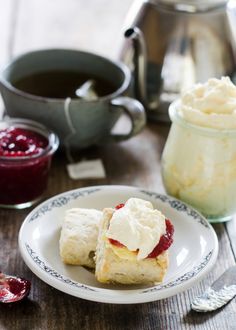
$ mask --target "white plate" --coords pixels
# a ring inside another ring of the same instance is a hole
[[[121,186],[98,186],[69,191],[56,196],[46,201],[34,209],[26,218],[22,225],[19,235],[19,245],[22,257],[30,269],[41,279],[53,287],[68,294],[85,299],[99,302],[124,304],[149,302],[165,298],[176,294],[190,287],[207,274],[216,261],[218,250],[218,240],[212,227],[200,214],[182,202],[167,196],[133,187]],[[151,201],[155,207],[161,210],[167,218],[170,218],[175,227],[174,242],[169,250],[170,260],[170,266],[163,282],[159,285],[139,286],[103,285],[96,281],[93,273],[83,267],[64,265],[60,258],[58,244],[62,220],[65,210],[73,207],[96,208],[101,210],[105,207],[113,207],[120,203],[124,202],[131,197],[137,197]]]

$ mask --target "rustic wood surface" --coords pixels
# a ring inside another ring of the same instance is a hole
[[[236,303],[235,299],[221,310],[211,313],[201,314],[191,311],[190,304],[193,298],[200,293],[228,267],[235,264],[236,246],[236,221],[232,221],[226,226],[222,224],[214,225],[219,241],[219,254],[217,262],[214,268],[203,281],[183,293],[167,299],[150,303],[137,305],[123,305],[103,304],[87,301],[72,297],[54,289],[37,278],[27,267],[20,256],[17,240],[20,225],[31,209],[14,211],[1,209],[0,214],[0,269],[4,272],[11,274],[17,274],[32,281],[32,288],[29,299],[14,305],[0,305],[0,329],[13,330],[26,329],[86,329],[112,330],[119,329],[216,329],[220,330],[229,329],[236,329]],[[91,50],[110,57],[115,57],[118,46],[113,43],[121,37],[121,27],[126,13],[133,1],[107,0],[60,0],[54,1],[40,0],[0,0],[0,50],[0,65],[4,64],[7,60],[20,53],[32,49],[50,47],[66,47]],[[93,180],[73,181],[66,175],[66,161],[63,154],[58,153],[54,159],[50,175],[49,186],[45,196],[47,198],[70,189],[100,184],[123,184],[137,186],[164,193],[160,175],[160,158],[168,132],[168,127],[159,124],[149,123],[142,133],[136,137],[126,142],[91,149],[81,152],[78,157],[95,158],[99,157],[103,160],[108,178],[100,180]]]

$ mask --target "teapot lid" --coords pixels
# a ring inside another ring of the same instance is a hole
[[[156,0],[151,2],[154,2],[152,3],[163,5],[168,9],[174,10],[176,11],[180,11],[192,13],[199,12],[203,12],[216,9],[220,7],[225,6],[229,0]]]

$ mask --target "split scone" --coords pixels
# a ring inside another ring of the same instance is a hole
[[[124,204],[118,205],[117,209],[106,208],[103,212],[103,216],[100,225],[95,260],[96,262],[95,275],[98,281],[103,283],[144,284],[153,283],[162,281],[167,269],[169,261],[167,250],[173,242],[173,237],[174,228],[170,221],[159,211],[153,208],[151,202],[136,198],[131,198]]]
[[[102,216],[102,212],[94,209],[73,208],[66,211],[64,221],[62,227],[60,239],[59,243],[60,251],[60,255],[64,263],[68,264],[85,266],[93,268],[95,267],[94,257],[97,243],[99,224]]]

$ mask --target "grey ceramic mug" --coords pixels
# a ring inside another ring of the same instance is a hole
[[[65,49],[49,49],[30,52],[20,56],[15,59],[3,70],[0,80],[0,87],[7,114],[11,117],[17,117],[28,118],[42,123],[47,126],[58,134],[62,146],[68,146],[72,149],[78,149],[87,147],[91,145],[101,144],[113,141],[120,141],[128,139],[139,132],[144,127],[146,120],[144,108],[138,101],[129,97],[123,95],[128,91],[131,79],[131,75],[129,69],[124,65],[94,54],[81,51]],[[24,92],[14,87],[14,82],[24,77],[37,73],[59,70],[76,71],[101,77],[116,86],[112,94],[100,97],[95,101],[72,98],[68,104],[65,99],[41,97]],[[129,133],[116,135],[111,133],[112,128],[119,118],[123,111],[129,116],[132,126]]]

